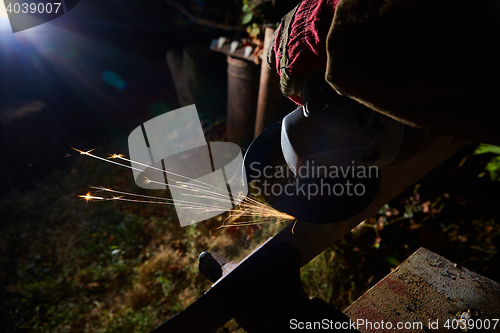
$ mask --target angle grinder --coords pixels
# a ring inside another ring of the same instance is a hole
[[[369,108],[345,96],[339,95],[322,77],[312,76],[302,90],[302,99],[305,103],[290,113],[281,121],[264,130],[250,145],[244,157],[244,165],[249,186],[262,196],[274,208],[293,216],[302,222],[319,223],[333,223],[343,221],[366,209],[378,194],[381,182],[381,168],[403,162],[420,152],[450,144],[456,140],[450,136],[441,136],[429,131],[404,124]]]

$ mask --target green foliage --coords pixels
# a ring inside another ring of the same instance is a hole
[[[250,23],[252,20],[254,15],[253,12],[249,11],[250,12],[246,12],[242,19],[242,24],[246,25]],[[245,5],[243,8],[244,12],[246,10]]]
[[[487,163],[486,167],[485,165],[485,170],[488,171],[492,180],[500,180],[500,156],[498,156],[493,158]]]
[[[476,149],[474,153],[476,155],[488,153],[500,154],[500,146],[498,146],[487,144],[480,144]]]
[[[96,333],[111,333],[134,332],[147,332],[151,330],[151,328],[157,325],[157,319],[155,318],[156,310],[150,307],[144,308],[138,311],[133,311],[130,307],[124,307],[118,312],[118,316],[110,316],[109,313],[104,312],[102,318],[108,325],[104,328],[96,328]]]
[[[352,273],[350,265],[346,260],[343,247],[336,244],[323,252],[303,267],[301,271],[301,278],[303,282],[304,288],[310,297],[319,297],[325,301],[333,304],[339,308],[344,308],[361,295],[363,289],[356,290],[356,284],[357,280]]]
[[[241,21],[243,25],[247,27],[247,31],[250,37],[256,39],[262,38],[261,25],[279,22],[281,18],[278,14],[277,6],[273,6],[273,1],[267,0],[262,1],[248,0],[243,0],[242,7],[242,17]]]
[[[491,158],[484,168],[489,173],[491,180],[496,181],[500,180],[500,156],[496,156]],[[474,154],[476,155],[485,154],[493,154],[500,155],[500,146],[498,146],[487,144],[480,144],[477,148]]]
[[[254,18],[255,17],[253,16],[258,17],[261,10],[260,8],[256,8],[259,6],[257,6],[250,0],[243,0],[242,10],[243,14],[242,20],[242,24],[246,25],[250,23],[251,23]]]

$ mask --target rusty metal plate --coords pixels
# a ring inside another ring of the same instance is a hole
[[[424,248],[420,248],[396,269],[369,290],[344,311],[354,322],[361,324],[356,328],[361,332],[477,332],[478,326],[484,327],[489,326],[488,332],[500,332],[500,285],[493,281],[456,264]]]

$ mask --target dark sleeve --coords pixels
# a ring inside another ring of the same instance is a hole
[[[339,93],[347,95],[376,110],[408,123],[442,132],[473,141],[500,144],[500,132],[498,128],[500,121],[500,0],[426,0],[341,0],[337,6],[334,19],[327,38],[327,66],[326,79]]]

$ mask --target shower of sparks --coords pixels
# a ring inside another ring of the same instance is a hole
[[[243,199],[239,205],[239,209],[229,210],[230,215],[224,220],[222,225],[217,228],[237,226],[246,226],[258,224],[267,224],[273,222],[277,224],[288,221],[295,220],[294,217],[285,213],[278,211],[267,204],[249,196],[243,198],[239,197],[239,199]],[[247,220],[242,220],[241,217],[247,217]]]
[[[267,224],[273,222],[278,223],[295,220],[294,217],[282,212],[276,210],[267,204],[249,196],[238,196],[237,201],[240,203],[238,207],[228,210],[221,206],[220,203],[227,203],[231,201],[227,194],[227,189],[221,189],[215,186],[194,179],[128,159],[123,154],[111,154],[107,159],[90,153],[95,150],[95,148],[88,151],[84,151],[71,147],[83,155],[89,156],[112,164],[143,172],[144,170],[110,160],[111,159],[117,159],[154,169],[164,173],[179,177],[198,184],[183,182],[174,179],[177,185],[169,184],[164,182],[154,181],[146,177],[144,182],[158,184],[170,187],[181,188],[193,192],[193,194],[184,194],[187,200],[175,200],[175,207],[178,209],[195,209],[203,212],[220,211],[226,211],[230,214],[217,229],[225,227],[238,226],[247,226],[259,224]],[[111,201],[109,200],[142,203],[170,205],[174,205],[174,199],[168,198],[131,193],[99,186],[97,187],[91,187],[98,192],[105,192],[110,194],[110,197],[100,196],[95,196],[91,192],[78,196],[88,201],[96,200],[107,201]],[[189,201],[189,197],[200,198],[211,200],[214,204],[200,203]]]
[[[213,185],[202,182],[196,179],[193,179],[189,177],[172,172],[168,171],[145,164],[125,158],[124,155],[120,154],[113,154],[112,157],[118,159],[128,162],[147,167],[148,168],[162,172],[166,174],[178,177],[201,184],[202,185],[210,187],[222,192],[226,194],[227,190],[221,189]],[[129,167],[129,166],[114,162],[113,163]],[[141,169],[133,168],[142,172],[144,171]],[[90,156],[96,156],[91,154],[90,154]],[[191,187],[194,184],[190,184]]]

